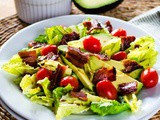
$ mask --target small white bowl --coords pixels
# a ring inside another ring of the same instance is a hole
[[[32,23],[45,19],[57,16],[65,15],[70,14],[71,10],[71,0],[15,0],[15,2],[17,13],[20,19],[27,23]]]

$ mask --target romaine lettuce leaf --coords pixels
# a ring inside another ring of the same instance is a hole
[[[136,61],[145,68],[150,67],[154,67],[152,66],[156,63],[158,52],[156,51],[154,46],[155,46],[154,40],[153,38],[148,36],[143,36],[145,37],[142,37],[138,39],[136,39],[132,44],[131,42],[131,47],[127,49],[129,49],[129,54],[127,56],[128,59],[134,60]],[[135,46],[140,46],[136,48],[135,47]]]
[[[142,101],[137,99],[137,98],[135,94],[130,94],[132,95],[128,95],[123,97],[125,102],[128,103],[132,112],[137,112],[139,109],[142,103]]]
[[[54,99],[49,97],[43,96],[33,95],[35,96],[33,96],[30,98],[32,102],[40,104],[48,107],[52,107],[54,100]]]
[[[105,116],[105,115],[118,114],[119,113],[130,109],[129,104],[125,103],[119,103],[118,101],[112,100],[113,101],[103,102],[92,102],[90,108],[92,111],[100,115]]]
[[[55,112],[56,114],[60,103],[60,100],[63,94],[64,96],[66,94],[74,88],[70,85],[70,84],[65,87],[57,87],[57,88],[53,90],[53,97],[55,101],[55,105],[54,103],[55,108]]]
[[[41,90],[41,88],[36,85],[36,76],[34,73],[32,76],[28,75],[25,75],[22,79],[20,83],[20,86],[24,95],[27,95],[25,96],[30,97],[40,92]]]
[[[37,72],[37,69],[34,68],[30,66],[25,64],[18,54],[15,55],[6,63],[2,66],[2,69],[9,73],[16,75],[16,76],[20,76],[28,73],[29,74],[33,74]]]
[[[37,42],[43,43],[47,43],[47,36],[45,35],[40,35],[34,40]]]
[[[68,116],[71,114],[81,113],[88,110],[88,108],[89,107],[75,104],[70,104],[63,102],[62,101],[59,105],[56,115],[56,120],[61,120],[63,117]]]
[[[51,97],[52,95],[51,91],[48,89],[50,84],[50,80],[46,77],[42,80],[40,80],[36,83],[42,86],[40,87],[42,87],[44,92],[46,96],[47,97]]]

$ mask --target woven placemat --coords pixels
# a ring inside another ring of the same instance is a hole
[[[115,8],[111,10],[104,13],[102,13],[99,15],[109,16],[121,19],[127,21],[138,15],[143,13],[151,9],[157,7],[155,6],[160,6],[160,0],[124,0],[124,1],[122,4]],[[13,15],[13,16],[8,17],[4,19],[0,20],[0,46],[6,42],[9,38],[21,29],[29,25],[23,22],[19,19],[18,19],[17,15]],[[0,105],[0,120],[16,120],[15,118],[2,107],[2,105]],[[73,5],[72,8],[72,13],[70,14],[85,14],[79,10]],[[158,113],[153,116],[150,120],[160,120],[160,110]]]

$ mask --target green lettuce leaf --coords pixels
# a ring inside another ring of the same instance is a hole
[[[56,120],[61,120],[63,117],[68,116],[71,114],[81,113],[88,110],[88,108],[89,107],[75,104],[70,104],[63,102],[62,101],[59,105],[56,115]]]
[[[103,116],[107,115],[118,114],[119,113],[130,109],[129,104],[125,103],[119,103],[118,101],[112,100],[113,101],[103,102],[92,102],[90,108],[92,111],[98,114]]]
[[[9,73],[13,74],[17,76],[20,76],[28,73],[29,74],[33,74],[37,72],[37,69],[34,68],[30,66],[25,64],[22,60],[18,54],[15,55],[6,63],[2,66],[2,69]]]
[[[55,105],[54,103],[55,107],[55,112],[56,114],[60,103],[60,100],[63,94],[64,96],[66,94],[74,88],[70,85],[70,84],[65,87],[57,87],[57,88],[53,90],[53,97],[55,101]]]
[[[45,33],[47,37],[47,42],[48,44],[52,44],[56,45],[60,42],[63,37],[63,35],[73,32],[72,31],[70,28],[68,28],[61,26],[52,26],[54,27],[46,28]]]
[[[36,84],[36,76],[34,73],[32,76],[28,75],[25,75],[22,79],[20,83],[20,87],[22,90],[23,94],[27,96],[28,97],[30,97],[40,92],[41,91],[40,86],[39,88]]]
[[[30,98],[32,102],[40,104],[48,107],[52,107],[54,100],[54,99],[49,97],[43,96],[33,95],[35,96],[33,96]]]
[[[125,102],[128,103],[130,108],[132,112],[137,112],[139,109],[142,103],[142,101],[137,99],[136,95],[134,94],[130,94],[132,95],[128,95],[123,97]]]
[[[47,43],[47,36],[45,35],[40,35],[34,40],[37,42],[43,43]]]
[[[40,87],[42,87],[44,92],[46,96],[47,97],[51,97],[52,95],[51,91],[48,89],[50,84],[50,80],[46,77],[42,80],[40,80],[36,83],[42,86]]]
[[[129,53],[127,56],[128,59],[134,60],[138,62],[139,64],[145,68],[150,67],[154,67],[152,66],[156,63],[158,52],[155,50],[154,45],[155,47],[154,39],[152,37],[146,36],[144,37],[142,37],[138,39],[134,42],[132,43],[130,48]],[[136,45],[139,45],[139,47],[134,49],[131,48]]]

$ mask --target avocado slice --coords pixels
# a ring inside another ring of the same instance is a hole
[[[74,4],[81,10],[86,13],[101,13],[106,11],[112,9],[120,4],[123,0],[73,0]]]
[[[121,70],[116,69],[116,74],[117,72],[116,77],[116,81],[114,81],[112,82],[116,89],[118,89],[118,85],[124,83],[135,82],[136,80],[137,84],[137,91],[135,92],[139,92],[140,90],[143,86],[143,84],[135,79],[127,75],[120,71]],[[106,61],[99,60],[97,57],[93,56],[90,56],[89,62],[88,63],[90,67],[91,70],[94,71],[95,71],[103,67],[110,68],[115,65],[108,64]]]
[[[93,87],[94,87],[93,83],[91,82],[86,74],[83,69],[79,68],[75,66],[70,62],[63,56],[61,56],[61,57],[65,64],[67,64],[73,71],[78,77],[81,82],[85,87],[86,88],[92,91],[93,91]]]
[[[110,65],[115,67],[117,69],[121,71],[124,69],[125,69],[125,68],[122,62],[113,60],[109,60],[111,61],[106,61],[106,63]],[[139,77],[143,69],[142,68],[138,68],[140,69],[137,69],[129,73],[124,73],[135,79],[139,79]]]

